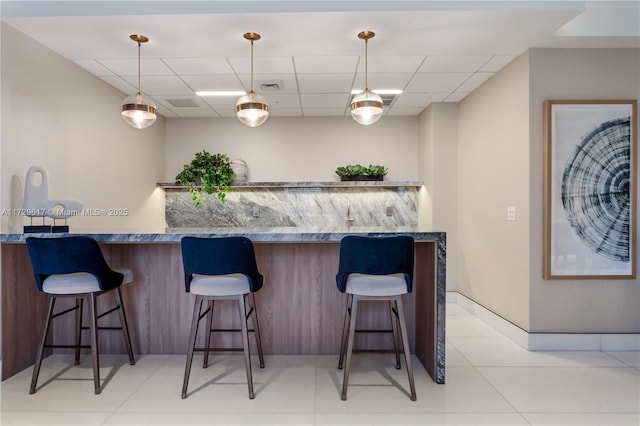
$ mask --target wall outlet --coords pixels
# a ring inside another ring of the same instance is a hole
[[[255,205],[252,209],[252,217],[254,218],[258,218],[260,215],[260,208],[256,206]]]
[[[514,206],[508,206],[507,209],[507,220],[510,221],[516,221],[516,207]]]

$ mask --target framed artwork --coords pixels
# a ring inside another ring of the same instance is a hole
[[[548,279],[631,279],[636,277],[636,184],[637,100],[604,100],[584,101],[550,100],[544,102],[544,229],[543,278]]]

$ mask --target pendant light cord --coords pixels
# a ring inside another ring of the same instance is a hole
[[[141,79],[140,75],[141,71],[140,61],[141,63],[141,43],[142,42],[138,41],[138,95],[141,95],[141,85],[140,83]]]
[[[253,57],[254,53],[253,52],[254,44],[254,40],[249,41],[251,42],[251,75],[250,92],[253,93],[253,76],[254,72],[253,63]]]
[[[365,38],[365,92],[368,91],[368,38]]]

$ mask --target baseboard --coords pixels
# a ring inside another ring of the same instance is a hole
[[[458,292],[447,292],[447,302],[456,303],[470,312],[524,348],[531,351],[542,350],[626,351],[635,351],[640,350],[640,333],[623,333],[619,334],[599,333],[530,333],[512,323]]]

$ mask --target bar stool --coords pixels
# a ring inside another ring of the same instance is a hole
[[[341,399],[346,400],[354,338],[355,332],[373,332],[388,331],[393,333],[394,349],[390,351],[396,354],[396,368],[400,369],[400,352],[404,353],[410,387],[410,399],[415,402],[416,396],[410,350],[406,327],[402,295],[412,292],[412,285],[414,261],[414,240],[411,236],[372,237],[348,236],[341,239],[340,250],[339,269],[336,280],[339,291],[348,295],[344,318],[338,369],[343,368],[343,362],[346,355],[346,361]],[[356,330],[357,303],[363,300],[388,301],[391,315],[391,330]]]
[[[187,395],[188,384],[194,351],[204,352],[203,368],[207,368],[209,352],[220,351],[243,351],[250,399],[254,399],[248,332],[254,332],[260,364],[260,368],[264,368],[264,359],[261,342],[254,293],[261,289],[263,284],[263,276],[258,272],[253,244],[247,237],[206,238],[196,237],[184,237],[181,242],[186,291],[196,295],[188,345],[184,379],[181,397],[185,399]],[[240,317],[241,329],[212,329],[213,309],[215,300],[233,300],[238,302]],[[242,332],[243,348],[211,348],[211,332]],[[199,321],[207,315],[205,342],[205,348],[195,348]],[[253,314],[252,318],[254,329],[248,329],[247,319]],[[252,306],[248,313],[245,301],[248,296]],[[208,308],[203,312],[203,301],[208,301]]]
[[[47,295],[47,311],[40,335],[29,394],[35,393],[37,382],[45,348],[75,348],[75,365],[79,364],[80,348],[91,348],[95,395],[101,393],[99,365],[98,329],[121,329],[131,366],[135,364],[120,286],[133,281],[133,273],[128,269],[112,269],[107,265],[97,241],[84,235],[59,238],[27,238],[26,243],[38,289]],[[46,340],[52,319],[75,310],[76,317],[75,345],[47,345]],[[117,306],[99,315],[96,310],[96,297],[115,290]],[[97,327],[97,319],[116,311],[119,315],[121,327]],[[54,314],[56,298],[76,298],[76,306]],[[87,299],[90,323],[89,327],[82,327],[83,299]],[[91,346],[81,345],[81,330],[90,330]]]

